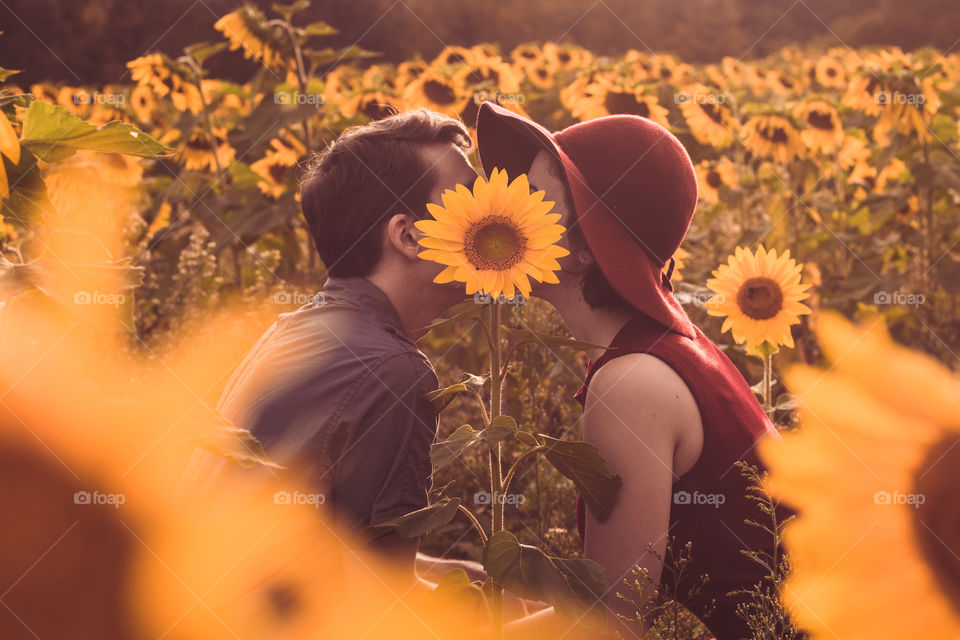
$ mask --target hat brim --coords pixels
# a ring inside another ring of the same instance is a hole
[[[480,105],[476,124],[478,149],[482,167],[488,176],[494,168],[504,169],[510,179],[527,171],[540,150],[545,150],[560,162],[572,200],[574,224],[578,225],[586,242],[603,274],[618,293],[633,306],[665,326],[689,337],[695,335],[692,324],[673,294],[672,284],[662,271],[663,264],[658,262],[643,245],[643,241],[624,225],[602,201],[602,194],[595,193],[577,167],[551,132],[534,122],[491,102],[485,102]]]

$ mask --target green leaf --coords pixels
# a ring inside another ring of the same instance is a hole
[[[11,76],[22,72],[22,70],[10,70],[0,67],[0,82],[4,81]]]
[[[518,431],[514,434],[514,438],[518,441],[533,447],[540,446],[540,443],[534,435],[528,432],[524,431]]]
[[[434,403],[434,411],[438,415],[457,395],[468,391],[467,386],[461,382],[444,388],[433,391],[425,394],[426,399]]]
[[[275,468],[285,468],[269,458],[258,440],[249,430],[237,427],[223,426],[217,429],[209,436],[197,439],[196,445],[223,457],[245,469],[260,465]]]
[[[288,23],[294,14],[306,9],[310,4],[309,0],[297,0],[291,4],[287,5],[276,3],[272,4],[271,7],[273,11],[284,18]]]
[[[206,42],[201,42],[185,47],[184,52],[189,56],[196,60],[201,65],[208,59],[214,55],[224,50],[229,45],[225,42],[213,44]]]
[[[512,329],[507,329],[515,338],[515,344],[535,343],[550,348],[572,348],[581,350],[594,349],[606,349],[607,347],[577,340],[563,336],[558,336],[527,329]]]
[[[4,165],[7,175],[9,187],[9,192],[3,200],[1,214],[9,220],[16,220],[19,224],[26,226],[40,214],[45,213],[51,214],[55,211],[53,205],[48,196],[47,188],[41,176],[40,170],[37,166],[37,157],[27,149],[21,147],[21,156],[18,164],[14,165],[0,153],[0,160]]]
[[[49,162],[61,161],[70,157],[79,149],[118,153],[146,157],[156,157],[168,151],[165,146],[132,125],[116,121],[108,123],[99,128],[83,120],[59,105],[53,105],[43,101],[34,101],[27,110],[24,117],[21,144],[27,147],[42,160]]]
[[[606,520],[615,504],[622,485],[620,476],[610,474],[602,457],[594,445],[580,441],[567,441],[559,440],[543,434],[539,434],[547,446],[545,453],[546,457],[560,473],[574,482],[594,516],[601,521]]]
[[[501,415],[492,419],[487,428],[480,432],[480,437],[487,443],[492,445],[506,440],[510,438],[519,431],[516,420],[509,416]]]
[[[430,458],[434,473],[450,465],[460,458],[465,449],[479,441],[482,433],[465,423],[445,440],[431,445],[430,450]]]
[[[374,525],[361,532],[359,540],[364,542],[374,539],[392,531],[405,538],[413,538],[422,536],[448,523],[457,513],[461,500],[457,498],[440,500],[423,508],[403,515],[388,521]]]
[[[424,328],[423,331],[429,332],[442,327],[448,326],[471,317],[479,317],[480,312],[476,304],[470,303],[463,303],[464,307],[456,312],[452,315],[447,317],[437,318]]]
[[[489,538],[483,552],[483,565],[489,576],[512,593],[520,597],[552,604],[561,615],[575,615],[601,602],[607,589],[602,566],[588,560],[563,560],[547,555],[537,547],[521,544],[510,531],[500,531]]]
[[[338,33],[338,30],[324,22],[314,22],[303,27],[303,33],[307,36],[319,36],[334,35]]]

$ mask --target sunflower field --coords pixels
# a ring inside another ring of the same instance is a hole
[[[196,43],[178,56],[152,52],[127,62],[129,83],[112,85],[17,84],[17,71],[0,68],[0,337],[31,327],[50,339],[4,347],[5,363],[18,374],[4,379],[0,402],[6,410],[43,417],[79,476],[109,468],[125,479],[125,492],[152,506],[137,512],[138,522],[105,521],[103,539],[136,530],[194,586],[257,535],[251,524],[264,517],[248,495],[223,503],[217,513],[175,506],[156,485],[175,482],[165,467],[190,430],[164,430],[183,416],[206,425],[196,402],[214,404],[228,371],[211,371],[209,363],[236,360],[277,314],[298,308],[315,294],[325,275],[299,208],[298,179],[311,157],[352,126],[421,106],[462,120],[472,131],[480,103],[490,100],[554,130],[609,114],[639,114],[667,128],[679,138],[694,160],[700,191],[698,209],[671,276],[677,297],[697,325],[728,352],[788,438],[763,450],[772,462],[769,485],[798,504],[827,493],[839,479],[811,461],[829,461],[857,476],[851,491],[909,490],[910,466],[935,454],[956,461],[960,386],[960,53],[923,50],[786,47],[763,59],[689,64],[674,55],[635,50],[602,57],[576,45],[533,42],[505,51],[494,45],[448,46],[435,58],[385,63],[369,50],[325,46],[335,26],[300,20],[301,2],[266,13],[245,5],[215,21],[221,41]],[[805,560],[786,584],[775,561],[772,571],[784,597],[758,595],[757,621],[787,605],[814,637],[955,638],[960,634],[960,564],[927,536],[915,539],[907,519],[851,510],[839,496],[786,537]],[[558,438],[578,431],[574,398],[586,362],[578,351],[524,348],[510,372],[506,406],[535,432]],[[181,638],[227,637],[216,621],[222,616],[260,638],[272,628],[255,607],[228,618],[234,585],[210,582],[210,594],[196,594],[164,573],[152,553],[137,562],[136,594],[166,594],[163,606],[145,607],[146,628]],[[518,537],[563,558],[579,554],[570,482],[549,466],[538,466],[521,480],[528,501],[506,515]],[[453,317],[420,341],[445,385],[482,366],[488,354],[470,323]],[[795,296],[785,301],[792,322],[766,333],[738,319],[731,301],[750,269],[765,269]],[[245,558],[238,584],[258,584],[259,571],[308,534],[327,540],[308,519],[286,519],[257,557]],[[897,590],[853,579],[873,556],[858,548],[847,558],[841,548],[876,520],[889,562],[870,571],[903,579]],[[423,550],[476,559],[483,553],[465,521],[453,520],[424,539]],[[288,592],[271,592],[272,612],[303,596],[334,597],[310,576],[338,570],[320,560],[289,571]],[[507,310],[506,322],[541,335],[564,333],[558,317],[547,305],[533,301]],[[924,611],[899,628],[872,622],[875,610],[903,608],[893,595],[905,590],[924,596]],[[244,57],[259,64],[245,83],[210,76],[204,65],[213,57]],[[104,405],[89,389],[119,392],[139,383],[151,416],[129,405]],[[22,382],[47,377],[65,385],[62,406],[49,407]],[[92,616],[90,637],[125,637],[126,619]],[[465,492],[482,490],[474,477],[453,464],[433,480],[437,487],[456,480]],[[115,565],[100,592],[83,596],[100,608],[127,583]],[[441,420],[441,439],[469,418],[469,404],[457,398]],[[76,478],[37,471],[47,463],[36,460],[4,472],[74,485]],[[923,480],[926,495],[947,501],[952,466]],[[55,435],[58,427],[83,414],[110,415],[106,425],[79,418],[84,435]],[[314,621],[306,613],[271,637],[305,638]],[[117,466],[114,452],[151,451],[137,472]],[[383,618],[383,637],[417,625],[402,613]],[[132,442],[115,442],[107,427],[142,424]],[[849,576],[819,583],[816,574],[842,559]],[[85,364],[59,372],[45,363],[48,351]],[[857,466],[861,455],[877,460],[887,485]],[[834,536],[828,524],[847,517],[864,527]],[[937,514],[959,549],[955,510]],[[361,579],[355,591],[379,602],[381,586]],[[345,605],[346,619],[366,616],[359,594]],[[864,449],[843,449],[830,436],[839,430]],[[870,592],[846,611],[838,610],[851,590]],[[430,623],[456,634],[457,625],[439,612]],[[756,638],[796,638],[790,629],[771,635],[758,623]],[[182,546],[198,530],[205,557]],[[206,602],[177,624],[175,609]],[[327,637],[354,637],[345,621]],[[845,363],[828,373],[817,368],[833,360]],[[198,392],[184,395],[171,375]]]

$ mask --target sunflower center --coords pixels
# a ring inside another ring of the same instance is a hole
[[[520,229],[506,216],[490,216],[470,226],[465,233],[464,245],[467,258],[477,269],[486,270],[504,271],[520,262],[524,255],[526,240]]]
[[[719,106],[713,104],[708,102],[699,105],[702,111],[712,120],[718,124],[723,124],[723,116]]]
[[[914,480],[914,490],[918,497],[917,509],[913,509],[914,532],[917,538],[919,547],[929,569],[956,612],[960,613],[960,518],[960,495],[956,491],[956,471],[960,463],[960,436],[949,435],[931,447]]]
[[[453,89],[449,86],[441,82],[433,80],[428,80],[423,85],[422,89],[424,94],[428,99],[436,104],[445,105],[453,103],[456,99],[456,95]]]
[[[719,172],[715,170],[712,170],[707,173],[706,180],[707,184],[714,189],[720,188],[724,183],[723,179]]]
[[[614,91],[607,94],[605,98],[605,106],[608,113],[615,114],[624,114],[637,115],[643,117],[649,117],[650,113],[649,107],[645,102],[637,100],[635,95],[632,93]]]
[[[786,131],[783,127],[774,125],[768,125],[763,127],[758,128],[760,135],[771,142],[778,144],[784,144],[788,142],[789,138]]]
[[[807,116],[807,121],[812,127],[823,130],[831,131],[835,128],[833,124],[833,120],[830,113],[819,111],[813,111]]]
[[[756,320],[764,320],[776,316],[782,308],[783,300],[783,293],[776,281],[766,277],[757,277],[746,280],[737,293],[737,306],[749,317]]]

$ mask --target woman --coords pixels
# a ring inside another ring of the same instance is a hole
[[[762,468],[754,447],[761,436],[779,437],[744,379],[726,356],[691,322],[672,294],[669,273],[673,269],[672,257],[686,233],[697,202],[697,180],[689,157],[679,141],[661,126],[637,116],[612,116],[578,124],[553,134],[527,119],[487,102],[479,110],[477,127],[479,152],[486,173],[499,166],[511,177],[526,172],[534,189],[543,189],[565,216],[567,256],[558,284],[537,287],[533,292],[554,305],[577,340],[610,346],[587,354],[592,359],[577,399],[584,405],[583,438],[597,446],[611,471],[621,476],[623,487],[609,518],[601,522],[578,501],[578,519],[586,557],[604,565],[610,587],[608,624],[628,638],[640,631],[617,620],[616,613],[633,618],[635,608],[616,596],[617,590],[636,601],[636,595],[623,587],[624,579],[634,582],[633,567],[645,568],[653,582],[667,592],[676,580],[662,564],[669,540],[675,556],[690,542],[692,558],[673,596],[704,621],[719,640],[750,638],[750,632],[735,610],[742,597],[729,592],[751,588],[765,576],[765,570],[740,551],[773,551],[773,537],[744,520],[765,520],[748,496],[748,485],[736,463],[742,461]],[[710,579],[697,594],[693,588],[703,573]]]

